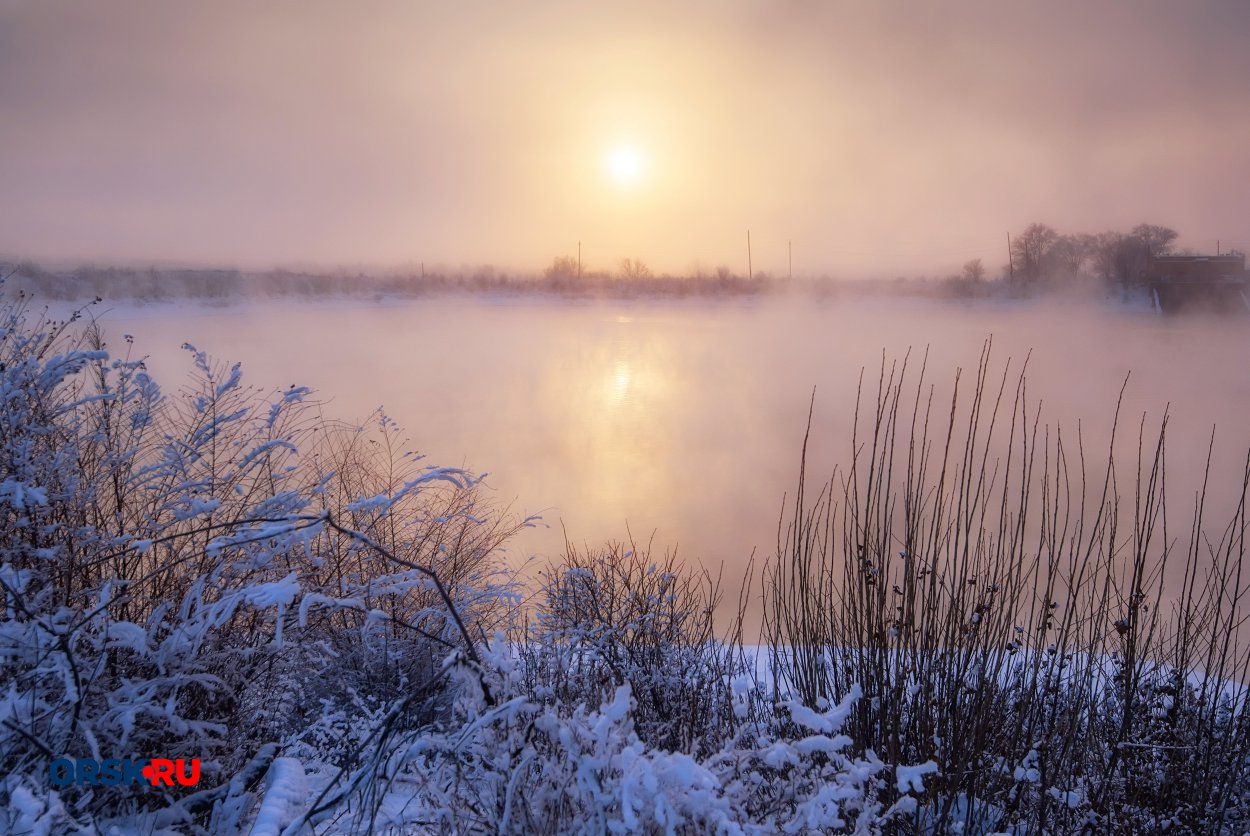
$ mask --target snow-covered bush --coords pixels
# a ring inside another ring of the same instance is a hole
[[[734,728],[729,682],[743,665],[734,647],[719,642],[713,631],[713,614],[719,602],[718,582],[708,574],[681,564],[672,552],[654,559],[649,548],[616,542],[596,551],[580,550],[569,544],[562,560],[541,574],[539,597],[528,633],[519,644],[527,690],[531,697],[569,712],[583,702],[606,700],[621,686],[629,685],[635,704],[632,721],[640,738],[649,745],[670,751],[701,753],[715,750]]]
[[[370,428],[342,428],[322,420],[306,389],[294,387],[271,396],[243,384],[240,366],[222,366],[188,345],[194,370],[189,384],[172,397],[164,395],[139,359],[112,357],[99,331],[78,321],[54,322],[32,313],[19,301],[0,306],[0,731],[0,808],[19,821],[51,821],[59,828],[131,810],[170,807],[173,795],[145,784],[50,788],[49,764],[54,758],[200,758],[202,786],[223,786],[269,744],[301,730],[329,704],[348,709],[416,688],[427,698],[408,702],[408,725],[448,709],[438,662],[453,647],[474,651],[476,631],[494,626],[508,589],[500,584],[498,548],[515,526],[481,505],[474,479],[462,471],[422,467],[415,457],[397,452],[396,429],[381,418]],[[347,458],[352,447],[379,446],[379,456]],[[183,808],[165,817],[175,821],[192,812]]]
[[[388,754],[360,772],[334,776],[305,815],[305,820],[337,832],[447,832],[747,834],[838,832],[879,833],[891,822],[916,809],[916,795],[924,791],[923,776],[936,770],[933,763],[893,770],[871,755],[853,757],[850,739],[838,733],[859,696],[819,712],[786,702],[784,724],[746,729],[703,757],[651,747],[637,737],[634,720],[637,703],[628,684],[616,688],[603,703],[583,703],[568,713],[519,695],[493,706],[469,703],[460,723],[391,738],[380,746]],[[515,693],[522,684],[514,678],[502,690]],[[888,808],[880,799],[886,789],[895,800]],[[795,734],[778,734],[782,726]]]

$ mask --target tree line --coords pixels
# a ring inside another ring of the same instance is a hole
[[[1139,224],[1127,232],[1111,231],[1095,234],[1082,233],[1062,234],[1044,223],[1032,223],[1021,233],[1011,237],[1009,262],[1007,276],[1009,280],[1027,286],[1049,283],[1060,283],[1089,278],[1099,279],[1109,287],[1127,289],[1141,282],[1150,257],[1174,254],[1178,232],[1166,226],[1145,223]]]

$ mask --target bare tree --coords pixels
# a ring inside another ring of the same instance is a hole
[[[1144,243],[1148,256],[1159,256],[1168,254],[1172,249],[1173,243],[1178,236],[1177,232],[1167,227],[1142,223],[1133,228],[1131,235]]]
[[[577,277],[579,274],[579,263],[577,258],[569,256],[561,256],[555,258],[550,266],[545,269],[544,274],[547,279],[568,279]]]
[[[651,270],[642,260],[638,259],[624,258],[621,262],[620,273],[621,277],[627,279],[643,279],[650,278],[652,274]]]
[[[1149,224],[1139,224],[1127,235],[1119,236],[1112,256],[1114,279],[1125,287],[1141,281],[1146,269],[1150,258],[1168,254],[1173,250],[1173,243],[1178,236],[1176,231],[1166,227]]]
[[[1051,250],[1051,256],[1059,268],[1070,277],[1079,275],[1084,264],[1091,256],[1096,246],[1097,237],[1087,234],[1062,235],[1054,244]]]
[[[1091,256],[1094,269],[1097,276],[1109,284],[1115,281],[1117,277],[1116,268],[1116,258],[1122,242],[1125,237],[1122,233],[1109,231],[1094,236]]]
[[[1034,222],[1012,243],[1012,254],[1015,260],[1016,269],[1024,280],[1035,283],[1041,276],[1044,258],[1060,236],[1054,229],[1044,224]]]
[[[965,263],[962,268],[962,274],[965,279],[971,282],[978,283],[984,280],[985,274],[985,270],[981,258],[975,258]]]
[[[1094,237],[1091,247],[1091,257],[1096,274],[1107,283],[1117,283],[1125,287],[1139,280],[1146,267],[1149,257],[1171,253],[1177,233],[1170,228],[1147,224],[1139,224],[1128,234],[1116,232],[1106,232]]]

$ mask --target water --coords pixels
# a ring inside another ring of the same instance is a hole
[[[633,536],[724,573],[732,590],[752,556],[773,553],[783,495],[793,490],[809,402],[816,391],[810,464],[822,481],[837,463],[848,463],[856,386],[864,369],[871,399],[882,358],[899,359],[911,348],[914,363],[928,347],[928,374],[943,398],[957,368],[974,369],[986,338],[992,337],[996,367],[1029,359],[1029,396],[1043,400],[1043,419],[1074,433],[1079,419],[1095,471],[1125,376],[1132,372],[1121,412],[1121,432],[1132,436],[1120,454],[1131,468],[1139,420],[1155,426],[1169,404],[1169,496],[1183,513],[1197,489],[1212,427],[1216,427],[1215,493],[1222,524],[1250,443],[1250,330],[1242,320],[1165,320],[1150,312],[1004,303],[974,305],[891,299],[577,302],[538,298],[444,299],[386,303],[345,302],[259,303],[217,308],[179,306],[117,307],[103,317],[114,346],[129,332],[162,386],[171,391],[191,366],[180,345],[189,342],[223,360],[242,360],[249,382],[267,387],[312,385],[327,402],[326,414],[357,421],[381,405],[432,463],[486,471],[495,499],[520,514],[541,514],[545,523],[512,542],[511,559],[558,556],[566,535],[578,544]]]

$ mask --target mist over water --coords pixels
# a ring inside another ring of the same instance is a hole
[[[544,519],[512,544],[512,559],[559,556],[566,535],[577,544],[635,536],[716,570],[723,563],[729,587],[738,583],[754,550],[761,558],[773,555],[783,495],[793,491],[810,400],[815,389],[809,477],[820,481],[851,461],[851,431],[862,372],[866,414],[874,401],[881,365],[908,360],[908,379],[915,380],[927,350],[926,382],[934,385],[934,423],[945,432],[952,381],[961,367],[966,394],[986,340],[992,338],[991,373],[995,389],[1005,367],[1010,374],[1001,421],[1006,421],[1017,372],[1026,359],[1030,422],[1040,399],[1041,430],[1061,426],[1073,467],[1078,466],[1078,424],[1091,482],[1100,486],[1118,397],[1127,376],[1116,448],[1122,493],[1131,507],[1139,428],[1144,416],[1148,455],[1164,412],[1168,410],[1169,537],[1184,536],[1215,427],[1208,518],[1221,529],[1231,513],[1250,440],[1250,332],[1240,320],[1162,318],[1153,312],[1025,303],[960,304],[888,299],[816,302],[792,299],[678,302],[445,299],[385,304],[319,302],[208,307],[180,306],[116,307],[102,318],[114,352],[127,332],[168,394],[181,384],[192,364],[178,347],[186,341],[224,361],[243,361],[246,380],[265,389],[307,384],[318,391],[329,417],[362,421],[378,406],[398,422],[428,463],[484,471],[499,503]]]

